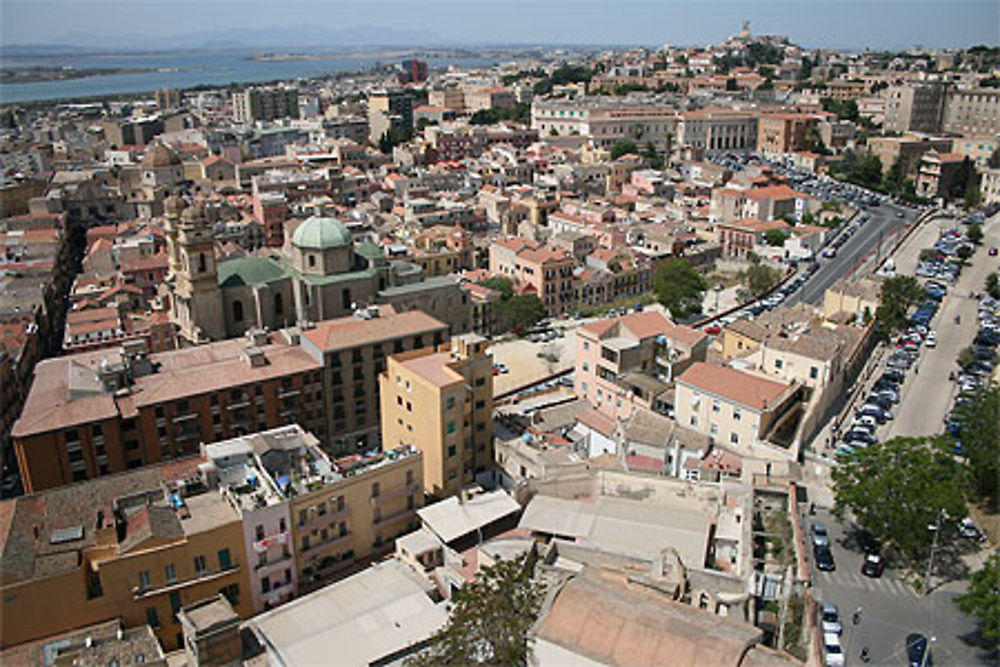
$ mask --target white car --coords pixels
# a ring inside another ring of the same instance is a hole
[[[834,604],[826,603],[822,605],[821,614],[822,629],[824,633],[831,633],[839,635],[842,633],[842,627],[837,606]]]
[[[834,633],[823,633],[824,643],[825,663],[826,667],[843,667],[845,664],[845,658],[839,636]]]
[[[936,331],[929,331],[924,342],[925,346],[929,348],[933,348],[936,347],[937,340]]]

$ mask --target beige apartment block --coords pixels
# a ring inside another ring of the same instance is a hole
[[[411,445],[423,452],[424,486],[427,493],[440,498],[454,494],[476,481],[476,476],[491,470],[493,459],[492,414],[493,408],[493,382],[491,358],[485,352],[489,340],[477,335],[471,334],[452,339],[450,348],[426,349],[389,356],[387,371],[379,377],[382,411],[382,439],[384,448]]]

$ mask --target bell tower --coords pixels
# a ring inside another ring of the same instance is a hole
[[[184,208],[172,221],[169,215],[168,246],[170,267],[173,280],[173,294],[176,305],[172,310],[181,335],[189,344],[197,344],[226,338],[226,331],[221,291],[218,285],[213,240],[210,227],[200,207],[192,206]]]

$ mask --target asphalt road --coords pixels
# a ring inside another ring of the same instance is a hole
[[[919,595],[898,578],[890,566],[880,578],[870,578],[861,574],[862,552],[853,539],[853,531],[847,531],[825,512],[819,511],[815,519],[823,522],[831,535],[836,571],[823,572],[813,568],[817,602],[834,603],[839,608],[843,630],[841,641],[848,665],[861,665],[859,656],[863,646],[869,648],[872,665],[906,665],[905,636],[918,631],[931,639],[933,664],[955,666],[990,664],[988,650],[977,643],[976,620],[959,611],[953,600],[957,593],[953,590],[938,589],[926,596]],[[862,610],[859,625],[852,625],[852,614],[859,606]]]
[[[891,204],[883,204],[879,206],[866,209],[855,218],[856,221],[867,212],[869,219],[838,249],[835,258],[820,258],[820,267],[803,286],[786,300],[786,305],[794,305],[801,302],[816,304],[822,301],[825,291],[837,281],[846,275],[856,264],[877,247],[881,238],[883,255],[888,250],[887,246],[892,232],[915,218],[917,214],[913,210]],[[897,217],[900,212],[905,213],[903,218]]]

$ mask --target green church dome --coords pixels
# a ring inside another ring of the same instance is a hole
[[[313,216],[302,222],[296,229],[292,238],[293,245],[301,249],[323,250],[348,246],[352,244],[352,234],[342,222],[336,218]]]

